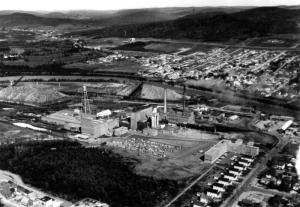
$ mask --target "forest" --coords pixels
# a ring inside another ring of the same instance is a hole
[[[0,168],[18,174],[23,178],[24,182],[41,189],[52,194],[74,202],[85,197],[90,197],[107,203],[114,207],[141,207],[154,206],[173,197],[182,186],[177,181],[165,180],[158,180],[151,177],[140,176],[134,173],[134,166],[138,161],[122,157],[108,150],[99,148],[85,148],[76,142],[66,141],[47,141],[45,142],[33,142],[18,144],[6,145],[0,146]]]

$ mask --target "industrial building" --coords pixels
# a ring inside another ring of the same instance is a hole
[[[235,142],[231,142],[230,140],[222,140],[215,145],[207,151],[205,153],[205,162],[212,163],[214,162],[227,152],[232,152],[240,154],[247,155],[253,157],[258,155],[259,153],[259,147],[253,146],[253,144],[251,141],[250,144],[243,144],[243,140],[239,139]]]
[[[115,117],[109,117],[113,113],[109,110],[105,110],[100,112],[95,115],[91,113],[90,105],[89,104],[89,100],[87,96],[87,89],[85,85],[83,88],[82,110],[76,109],[74,111],[70,110],[64,110],[42,117],[42,121],[53,124],[61,126],[65,129],[72,131],[79,132],[81,131],[82,135],[86,137],[92,138],[96,138],[105,135],[113,135],[113,129],[119,127],[119,118]]]
[[[105,135],[110,135],[113,133],[113,129],[119,127],[119,120],[118,118],[100,119],[94,119],[96,118],[90,115],[83,114],[81,120],[81,130],[82,134],[85,134],[90,136],[90,138],[96,138]]]
[[[131,115],[131,119],[130,128],[133,130],[137,130],[138,128],[138,122],[142,121],[142,122],[146,121],[149,117],[151,117],[153,110],[153,106],[151,106],[147,105],[140,108],[136,108],[132,111],[130,117]]]
[[[41,120],[48,123],[61,126],[65,129],[72,131],[80,131],[81,124],[81,120],[80,115],[75,109],[75,111],[69,110],[62,110],[49,115],[45,116],[42,117]]]

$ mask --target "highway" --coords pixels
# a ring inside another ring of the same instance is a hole
[[[206,170],[196,179],[185,188],[175,197],[167,204],[163,206],[165,207],[169,207],[175,202],[185,193],[197,183],[216,165],[214,164],[212,165]]]

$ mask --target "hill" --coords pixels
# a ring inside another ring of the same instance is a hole
[[[75,32],[70,34],[75,35],[81,35],[92,36],[96,38],[109,37],[124,37],[125,32],[126,30],[127,37],[150,37],[159,38],[188,39],[198,39],[204,41],[227,41],[231,39],[245,39],[251,37],[258,37],[265,36],[272,34],[299,33],[299,29],[297,23],[297,19],[300,15],[300,10],[294,9],[289,9],[274,7],[261,7],[232,13],[218,12],[199,13],[188,15],[178,19],[169,21],[138,24],[132,24],[120,26],[114,26],[96,30],[89,30],[81,32]]]
[[[200,12],[205,13],[219,11],[230,13],[243,10],[249,7],[172,7],[168,8],[151,8],[137,9],[115,10],[108,11],[86,10],[44,12],[15,10],[16,11],[4,10],[0,11],[0,26],[38,26],[57,26],[67,24],[75,26],[86,26],[86,25],[102,27],[107,26],[134,24],[165,21],[174,20],[184,16]]]
[[[4,27],[19,26],[24,26],[22,27],[31,26],[57,26],[63,24],[82,24],[85,22],[82,22],[70,19],[62,18],[47,18],[27,13],[21,13],[17,12],[17,13],[6,14],[0,15],[0,26]]]

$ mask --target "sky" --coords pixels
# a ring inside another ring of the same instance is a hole
[[[0,10],[43,10],[47,11],[60,10],[114,10],[124,9],[139,8],[162,7],[172,7],[205,6],[263,6],[286,5],[300,5],[300,0],[4,0],[6,1],[1,1]]]

